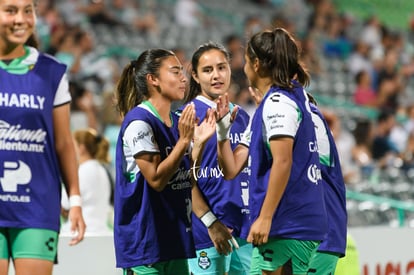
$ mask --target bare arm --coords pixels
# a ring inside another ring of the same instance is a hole
[[[260,245],[267,242],[268,240],[271,224],[273,216],[279,204],[287,185],[290,176],[292,161],[293,139],[289,137],[285,137],[281,138],[273,139],[270,142],[270,147],[273,159],[272,167],[270,172],[267,190],[263,204],[258,218],[254,222],[251,227],[247,241],[251,242],[255,245]]]
[[[160,192],[165,188],[171,178],[177,170],[183,157],[187,150],[193,137],[195,120],[195,111],[193,105],[189,104],[184,110],[179,120],[178,126],[180,134],[180,136],[169,156],[162,161],[159,154],[141,154],[136,157],[136,162],[149,185],[155,190]]]
[[[222,222],[217,219],[208,227],[207,226],[209,236],[213,243],[218,253],[226,255],[232,251],[232,248],[229,242],[232,238],[230,231],[230,229],[225,226]],[[205,200],[204,197],[199,189],[197,184],[195,182],[192,189],[192,208],[195,215],[199,218],[203,217],[206,213],[210,211],[210,209]]]
[[[215,132],[216,128],[216,124],[214,111],[210,109],[207,112],[205,119],[200,125],[196,127],[194,137],[194,143],[192,153],[193,162],[192,171],[193,188],[192,189],[192,208],[195,215],[200,219],[209,212],[215,217],[211,211],[202,193],[197,184],[197,172],[201,162],[201,158],[205,143]],[[209,226],[207,226],[208,233],[218,253],[226,255],[232,251],[229,241],[232,237],[228,228],[217,219]]]
[[[242,170],[246,165],[248,158],[248,150],[249,150],[246,146],[242,145],[237,146],[234,151],[232,151],[229,139],[224,141],[218,142],[217,146],[218,154],[218,159],[220,166],[223,170],[224,178],[227,180],[235,178]]]
[[[53,115],[55,146],[64,185],[69,197],[71,196],[80,195],[78,172],[78,165],[70,128],[70,105],[68,104],[67,104],[54,108]],[[86,227],[82,215],[82,211],[80,206],[75,206],[70,208],[69,213],[69,219],[71,222],[71,231],[79,233],[68,243],[71,245],[77,244],[83,239]]]
[[[248,148],[239,144],[233,152],[230,142],[228,138],[224,138],[223,134],[227,131],[229,131],[231,125],[227,125],[229,124],[223,120],[230,119],[229,123],[231,124],[234,120],[237,113],[237,107],[234,108],[230,115],[229,101],[226,93],[224,96],[220,96],[217,101],[217,107],[216,112],[218,137],[217,149],[218,153],[218,158],[219,164],[223,170],[223,172],[225,179],[232,179],[237,176],[240,172],[245,166],[247,162],[248,158]]]

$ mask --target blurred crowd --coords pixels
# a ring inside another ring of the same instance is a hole
[[[264,28],[282,27],[294,34],[301,42],[304,63],[312,75],[312,83],[308,90],[317,98],[321,93],[319,84],[328,79],[327,95],[334,101],[339,81],[344,81],[348,91],[345,100],[361,108],[374,111],[375,116],[369,116],[338,113],[336,108],[326,105],[321,106],[334,133],[341,158],[345,179],[348,184],[356,184],[381,172],[391,171],[398,176],[413,176],[414,166],[414,66],[414,24],[407,23],[407,28],[403,30],[393,28],[384,24],[376,14],[365,18],[358,18],[349,13],[339,11],[332,0],[244,0],[243,5],[253,5],[258,13],[247,12],[238,15],[242,20],[242,31],[238,25],[222,34],[219,42],[226,46],[232,57],[232,72],[233,82],[231,94],[232,100],[240,105],[250,113],[254,111],[255,105],[249,94],[247,81],[243,71],[245,38]],[[96,29],[105,26],[109,29],[125,29],[129,36],[151,41],[161,41],[164,34],[160,25],[167,13],[176,27],[183,28],[187,32],[220,28],[219,23],[212,15],[225,11],[217,5],[209,5],[211,1],[187,0],[43,0],[38,3],[38,24],[37,32],[42,50],[54,56],[67,65],[72,99],[72,131],[91,127],[109,139],[111,156],[113,162],[115,144],[121,119],[114,107],[114,90],[123,66],[118,56],[103,53]],[[199,45],[183,45],[177,38],[176,44],[158,45],[175,51],[186,68],[189,63],[187,57],[192,53],[187,50]],[[337,72],[341,79],[331,77],[333,63]],[[114,47],[118,42],[117,37],[112,37]],[[130,45],[133,52],[136,45]]]

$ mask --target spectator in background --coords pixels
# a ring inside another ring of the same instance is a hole
[[[400,66],[399,53],[396,48],[389,48],[385,53],[383,61],[382,66],[378,72],[377,78],[378,84],[378,91],[386,95],[384,102],[378,107],[386,108],[391,110],[394,112],[398,112],[400,103],[399,99],[403,92],[403,83],[404,79],[399,70]]]
[[[113,90],[114,86],[114,81],[118,76],[118,65],[113,58],[102,55],[102,54],[96,50],[94,38],[90,32],[81,28],[76,28],[73,34],[74,38],[73,44],[79,46],[80,56],[78,71],[72,75],[72,80],[79,81],[83,81],[86,88],[95,94],[99,94],[108,90]]]
[[[283,28],[287,30],[291,33],[295,33],[296,31],[296,25],[292,23],[286,15],[285,12],[286,7],[287,3],[283,3],[283,7],[281,10],[281,11],[276,12],[272,17],[270,22],[270,26],[273,28]]]
[[[362,28],[359,35],[360,39],[370,46],[372,50],[372,52],[380,54],[383,50],[382,40],[383,38],[383,27],[377,15],[373,14],[366,19]]]
[[[180,26],[187,28],[192,28],[199,27],[204,25],[204,15],[200,5],[196,0],[179,0],[175,2],[174,11],[174,18],[176,23]]]
[[[353,130],[353,134],[355,141],[355,145],[352,149],[351,154],[352,154],[352,158],[356,165],[360,168],[361,176],[364,180],[365,179],[369,178],[376,165],[372,155],[372,143],[374,135],[374,125],[369,119],[365,118],[357,119],[355,129]]]
[[[88,17],[86,13],[79,10],[81,6],[89,4],[90,0],[67,0],[65,1],[57,1],[57,6],[62,16],[63,20],[67,25],[72,26],[84,26],[89,23]]]
[[[67,65],[67,71],[69,79],[73,79],[80,70],[80,63],[82,56],[83,52],[81,46],[77,42],[77,34],[79,30],[76,26],[71,28],[67,28],[64,35],[61,36],[58,42],[54,56],[63,63]]]
[[[337,148],[340,161],[341,165],[341,169],[344,179],[345,183],[353,183],[357,182],[360,178],[360,174],[359,167],[355,163],[352,158],[352,150],[355,145],[355,140],[349,130],[343,126],[343,122],[335,113],[335,112],[326,108],[321,108],[321,111],[332,133]]]
[[[407,119],[404,123],[404,127],[407,133],[414,133],[414,102],[408,105],[405,112]]]
[[[113,191],[113,180],[106,166],[109,162],[109,157],[108,153],[109,147],[109,141],[97,133],[95,129],[81,129],[74,131],[73,136],[79,164],[79,168],[78,172],[80,189],[82,196],[83,205],[82,209],[85,222],[87,226],[86,233],[107,233],[112,232],[110,225],[112,218],[110,217],[111,213],[111,195]],[[62,215],[65,220],[61,228],[61,232],[66,233],[70,233],[71,223],[67,219],[67,214],[69,207],[69,202],[66,192],[62,191]]]
[[[158,26],[157,22],[156,17],[153,11],[148,9],[143,9],[140,5],[139,1],[123,0],[112,0],[108,6],[108,11],[112,17],[117,19],[121,25],[132,27],[133,30],[137,30],[142,33],[152,33],[156,34],[158,31]]]
[[[232,81],[232,85],[236,85],[235,89],[236,93],[243,90],[247,90],[248,86],[248,81],[243,69],[244,67],[244,52],[243,47],[244,43],[242,38],[236,34],[231,34],[223,38],[224,44],[230,55],[230,65],[232,73],[231,76]]]
[[[407,171],[408,171],[414,168],[414,132],[410,132],[408,135],[406,145],[404,149],[404,151],[402,155],[403,162],[403,166],[402,168]]]
[[[327,57],[334,58],[338,58],[344,60],[346,60],[350,54],[352,49],[352,44],[350,40],[347,36],[345,31],[347,26],[346,16],[340,15],[335,15],[335,16],[328,18],[326,29],[326,34],[325,39],[323,43],[323,54]]]
[[[61,20],[62,21],[60,12],[57,8],[55,2],[52,0],[37,1],[37,11],[38,19],[36,23],[36,29],[39,41],[39,46],[42,51],[46,51],[49,48],[52,30],[59,24],[62,24]]]
[[[356,105],[365,107],[378,108],[384,105],[387,97],[387,89],[381,89],[378,93],[374,90],[372,80],[372,75],[367,71],[363,70],[358,72],[355,76],[355,81],[356,85],[353,94],[353,100]]]
[[[391,143],[395,144],[395,148],[396,146],[400,158],[404,153],[406,148],[410,133],[411,132],[406,130],[406,124],[408,120],[407,113],[406,113],[408,109],[402,105],[406,103],[404,103],[399,105],[399,110],[395,115],[395,124],[393,128],[392,127],[391,132],[389,136]]]
[[[393,162],[399,153],[398,147],[391,141],[390,136],[392,130],[396,123],[396,120],[394,112],[389,110],[383,110],[378,116],[376,120],[374,135],[372,143],[371,151],[372,157],[377,163],[380,168],[386,168],[394,164]]]
[[[61,42],[67,34],[67,33],[70,28],[66,23],[67,22],[59,22],[61,23],[55,25],[51,30],[49,41],[47,48],[45,50],[48,54],[53,55],[55,55],[58,50],[59,47]]]
[[[262,19],[259,15],[250,15],[245,18],[244,25],[244,37],[250,37],[255,34],[261,31],[265,28],[267,24],[264,23]]]
[[[370,59],[370,46],[362,40],[358,40],[354,46],[354,48],[347,61],[346,62],[347,69],[351,76],[355,76],[358,72],[362,71],[366,71],[367,72],[371,75],[373,75],[373,65]]]
[[[97,110],[96,106],[94,102],[93,94],[88,90],[81,84],[77,82],[69,82],[69,89],[72,96],[71,106],[71,110],[70,123],[72,131],[80,129],[91,128],[96,130],[100,129],[97,114]]]
[[[105,24],[110,26],[119,25],[120,23],[117,18],[111,15],[107,6],[106,7],[107,3],[103,0],[87,0],[77,4],[76,7],[76,12],[86,15],[88,22],[92,24]]]
[[[224,42],[225,46],[228,50],[230,55],[231,79],[232,79],[231,86],[229,90],[229,96],[231,101],[243,107],[249,114],[253,114],[255,107],[255,105],[250,95],[248,88],[248,81],[246,76],[244,72],[244,50],[243,39],[239,35],[235,34],[230,34],[224,38]]]
[[[312,77],[312,78],[316,80],[325,73],[325,69],[321,61],[320,57],[321,53],[319,48],[315,46],[315,41],[308,35],[302,39],[301,42],[302,54],[301,58]]]
[[[307,29],[308,34],[314,41],[317,48],[323,50],[323,44],[325,41],[327,36],[328,22],[337,15],[335,8],[331,0],[304,0],[312,7],[312,11],[308,19],[308,31]]]

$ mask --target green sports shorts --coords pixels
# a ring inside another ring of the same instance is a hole
[[[276,270],[289,262],[291,263],[293,274],[307,274],[309,262],[313,254],[316,250],[319,244],[319,241],[305,241],[290,239],[269,238],[267,243],[254,248],[253,251],[251,266],[251,275],[262,275],[262,270],[271,271]]]
[[[122,270],[124,275],[133,275],[137,274],[142,275],[159,275],[182,274],[189,274],[189,270],[187,262],[187,259],[180,259],[178,260],[173,260],[162,262],[157,263],[149,265],[138,266]]]
[[[58,232],[46,229],[28,228],[24,229],[16,228],[0,228],[0,259],[7,259],[12,258],[14,259],[19,258],[42,259],[55,262],[56,260],[58,243]]]
[[[197,257],[195,258],[188,259],[189,268],[192,274],[201,275],[210,275],[223,274],[227,273],[229,275],[245,275],[249,274],[252,251],[252,244],[241,238],[235,237],[236,240],[240,248],[236,249],[233,246],[233,251],[228,255],[223,255],[219,254],[214,246],[205,249],[197,250],[196,253]]]
[[[335,272],[337,263],[339,258],[339,254],[335,253],[321,252],[317,251],[312,257],[310,262],[309,265],[308,275],[319,275],[334,274]]]

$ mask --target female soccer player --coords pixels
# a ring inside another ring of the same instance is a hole
[[[294,275],[307,274],[309,260],[327,231],[327,221],[320,172],[320,166],[316,143],[316,137],[308,98],[303,87],[309,84],[310,79],[308,74],[299,62],[299,50],[293,37],[283,28],[262,31],[252,36],[247,43],[245,56],[246,62],[244,69],[253,89],[264,95],[252,119],[250,133],[241,144],[232,151],[227,136],[232,121],[237,115],[234,111],[230,113],[227,96],[221,97],[217,102],[219,140],[218,144],[219,160],[227,177],[234,177],[242,170],[249,154],[252,159],[249,192],[249,204],[252,224],[247,240],[255,245],[251,266],[251,274],[280,274],[283,265],[291,261]]]
[[[7,274],[9,266],[9,258],[13,259],[16,274],[29,274],[50,275],[56,258],[60,217],[61,183],[65,185],[70,204],[69,217],[71,221],[71,231],[77,232],[69,244],[77,244],[83,239],[85,228],[81,210],[81,202],[78,179],[78,169],[73,142],[70,130],[70,96],[66,74],[66,66],[59,63],[53,58],[37,51],[34,34],[36,20],[34,0],[0,0],[0,179],[0,274]]]
[[[123,268],[126,274],[189,274],[187,259],[195,257],[191,221],[191,196],[192,184],[190,178],[190,142],[194,142],[192,154],[197,158],[203,147],[203,143],[214,133],[215,127],[213,112],[211,110],[200,127],[196,127],[194,104],[187,105],[180,118],[170,111],[172,101],[183,99],[186,88],[186,78],[181,64],[173,52],[163,49],[151,49],[144,52],[124,68],[117,90],[118,109],[123,117],[116,150],[116,169],[114,237],[117,266]]]
[[[197,193],[193,192],[193,206],[203,199],[208,206],[209,211],[193,218],[193,230],[197,257],[189,260],[190,270],[194,275],[209,274],[232,274],[247,275],[249,271],[252,251],[252,245],[246,242],[249,226],[248,191],[248,168],[232,180],[225,180],[217,160],[217,139],[214,135],[205,145],[201,167],[197,176],[197,184],[202,195],[197,197]],[[190,90],[185,102],[194,104],[197,116],[203,119],[206,115],[208,110],[215,107],[215,101],[220,96],[229,91],[231,78],[230,59],[228,52],[223,46],[215,43],[211,42],[200,45],[192,56],[192,77],[190,83]],[[238,145],[249,122],[249,116],[243,109],[238,108],[237,116],[229,135],[230,141],[233,148]],[[219,234],[223,225],[227,227],[222,235]],[[233,243],[228,241],[234,235]]]

